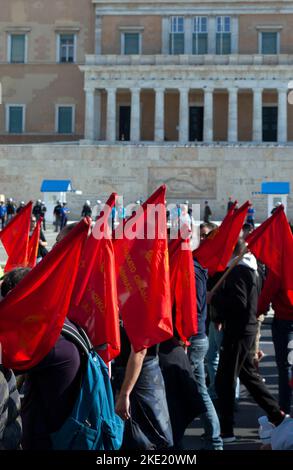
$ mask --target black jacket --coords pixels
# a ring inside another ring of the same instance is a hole
[[[221,287],[212,298],[212,305],[216,308],[218,313],[223,320],[224,330],[234,336],[241,337],[246,334],[254,334],[257,330],[257,321],[256,317],[259,292],[259,276],[257,269],[253,269],[247,265],[240,264],[232,269]]]

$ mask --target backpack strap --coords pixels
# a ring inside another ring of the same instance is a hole
[[[74,343],[78,348],[78,349],[87,354],[89,354],[93,349],[93,347],[87,335],[83,329],[79,326],[75,325],[76,329],[67,324],[64,324],[62,328],[61,334],[66,338]]]

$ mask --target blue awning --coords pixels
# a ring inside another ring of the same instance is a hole
[[[72,180],[43,180],[41,187],[41,192],[67,192],[72,190],[71,181]]]
[[[288,182],[263,182],[262,185],[261,190],[261,194],[290,194],[290,183]]]

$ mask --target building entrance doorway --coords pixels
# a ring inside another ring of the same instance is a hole
[[[269,106],[267,107],[263,107],[262,118],[263,116],[263,142],[276,142],[277,140],[277,136],[278,114],[278,107],[273,106]]]
[[[122,141],[129,141],[130,139],[130,127],[131,111],[131,107],[129,106],[120,106],[119,117],[119,140]]]
[[[203,116],[204,108],[200,106],[191,106],[189,109],[189,141],[193,142],[196,141],[203,141]]]

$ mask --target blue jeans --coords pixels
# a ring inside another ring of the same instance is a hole
[[[204,359],[209,348],[208,338],[198,339],[195,336],[191,338],[191,344],[188,351],[190,362],[198,387],[198,391],[202,398],[207,409],[205,413],[201,414],[200,417],[205,433],[204,448],[208,450],[222,450],[223,444],[220,434],[220,423],[215,409],[207,389],[205,378]]]
[[[275,355],[278,371],[279,393],[279,401],[280,407],[286,414],[290,414],[292,395],[292,390],[289,384],[291,378],[292,368],[288,361],[288,355],[289,353],[288,344],[293,338],[293,321],[289,320],[283,320],[274,318],[272,325],[272,335],[275,351]]]

